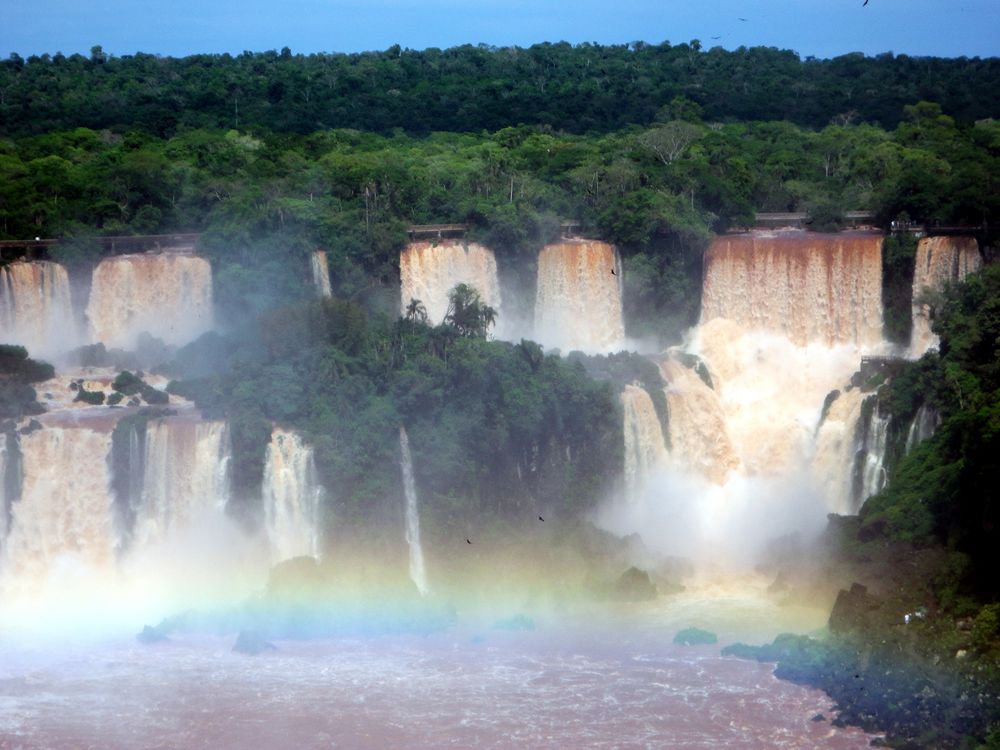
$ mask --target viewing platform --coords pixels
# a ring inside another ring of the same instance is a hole
[[[767,229],[788,228],[806,228],[806,222],[808,218],[808,214],[804,212],[762,212],[755,214],[755,228]],[[844,217],[847,224],[852,227],[870,226],[875,218],[875,214],[867,210],[845,212]]]
[[[100,245],[104,254],[113,255],[130,253],[157,252],[193,253],[200,238],[201,233],[176,233],[168,234],[121,236],[106,236],[87,238],[86,241]],[[0,259],[7,261],[25,258],[29,260],[46,258],[50,248],[60,245],[65,240],[54,238],[35,238],[26,240],[0,240]]]
[[[469,228],[468,224],[429,224],[427,225],[410,225],[407,229],[407,234],[413,239],[432,237],[438,238],[453,237],[463,237]]]

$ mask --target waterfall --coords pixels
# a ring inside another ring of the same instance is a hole
[[[912,325],[910,355],[917,358],[927,351],[938,346],[939,340],[930,328],[930,306],[921,300],[926,294],[942,291],[947,284],[958,282],[981,267],[982,260],[975,237],[954,237],[939,236],[921,238],[918,244],[913,278]]]
[[[270,544],[273,563],[300,556],[320,557],[321,552],[319,518],[323,492],[318,482],[312,448],[304,443],[297,433],[276,427],[272,431],[267,451],[264,474],[263,495],[266,533]]]
[[[503,325],[501,295],[495,256],[491,249],[475,243],[469,243],[459,240],[441,240],[437,242],[412,242],[405,247],[400,256],[401,296],[401,312],[405,312],[412,299],[420,300],[425,307],[430,324],[437,325],[443,321],[449,305],[449,293],[458,283],[464,283],[476,288],[485,304],[497,310],[498,326]]]
[[[862,418],[858,425],[859,431],[857,442],[858,449],[855,458],[853,470],[854,498],[854,511],[860,508],[866,500],[882,491],[887,483],[887,474],[884,466],[888,441],[888,434],[891,418],[881,413],[878,394],[874,394],[865,399],[862,409]]]
[[[660,364],[661,373],[667,384],[665,391],[669,413],[669,434],[673,457],[678,464],[705,477],[715,484],[723,484],[730,472],[740,468],[741,462],[729,435],[726,417],[716,392],[705,384],[695,371],[672,359],[667,359]]]
[[[763,330],[784,335],[800,347],[810,343],[873,345],[881,340],[882,312],[881,289],[881,235],[860,233],[820,234],[795,231],[776,232],[757,232],[717,237],[706,254],[702,312],[702,323],[718,318],[727,318],[750,330]]]
[[[858,509],[854,501],[851,469],[858,449],[857,442],[858,423],[861,416],[864,395],[859,388],[853,388],[840,394],[832,403],[825,418],[816,433],[816,448],[811,464],[813,476],[821,488],[828,508],[839,515],[856,513]]]
[[[925,404],[921,404],[908,429],[905,445],[905,454],[909,454],[919,443],[932,437],[941,421],[939,412]]]
[[[545,246],[539,255],[535,312],[535,337],[542,344],[567,351],[606,352],[621,346],[625,335],[622,307],[621,268],[615,248],[607,243],[587,240],[565,239],[561,242]]]
[[[126,255],[104,258],[94,270],[90,295],[86,311],[92,340],[113,347],[133,348],[138,333],[146,332],[172,345],[184,345],[214,327],[211,265],[203,258],[193,255],[165,253],[161,254]]]
[[[55,572],[71,573],[81,566],[112,571],[115,558],[115,538],[108,457],[111,447],[111,431],[67,426],[48,426],[20,436],[23,478],[20,498],[13,506],[7,543],[4,548],[3,571],[6,579],[18,585],[29,587],[42,581]]]
[[[326,251],[318,250],[312,253],[310,257],[310,264],[313,284],[318,295],[322,298],[330,298],[332,294],[328,264],[328,257]]]
[[[638,502],[642,496],[647,478],[665,465],[667,455],[662,428],[652,400],[648,392],[639,385],[626,385],[621,397],[624,414],[625,482],[626,498],[633,503]]]
[[[405,428],[401,426],[400,433],[401,467],[402,471],[406,504],[405,519],[405,539],[409,548],[409,573],[412,581],[422,596],[426,595],[429,590],[422,549],[421,545],[417,497],[408,438]]]
[[[15,434],[11,432],[0,433],[0,555],[2,555],[5,540],[10,529],[12,508],[19,497],[22,483],[20,452]]]
[[[164,418],[149,422],[146,428],[143,478],[139,504],[135,511],[135,526],[132,536],[134,546],[140,548],[166,539],[173,532],[210,510],[224,508],[228,498],[228,468],[229,456],[228,433],[224,422],[203,422],[188,416]]]
[[[73,314],[68,274],[63,266],[48,261],[16,262],[0,267],[0,342],[24,345],[32,356],[50,358],[77,345],[76,325]]]

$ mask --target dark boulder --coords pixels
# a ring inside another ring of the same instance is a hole
[[[141,643],[146,644],[150,644],[167,641],[169,640],[168,636],[158,627],[153,627],[146,624],[141,632],[136,635],[136,639]]]
[[[854,583],[849,590],[840,590],[828,621],[829,629],[835,633],[845,633],[868,630],[874,624],[876,613],[880,606],[879,600],[869,594],[866,587],[858,583]]]
[[[622,601],[644,601],[656,598],[658,594],[658,590],[651,580],[647,572],[635,567],[631,567],[622,574],[614,585],[611,593],[612,598]]]
[[[678,632],[673,639],[674,643],[682,645],[708,645],[718,643],[717,635],[709,631],[693,627],[689,627]]]
[[[239,633],[233,648],[233,652],[251,655],[258,655],[266,651],[272,650],[276,650],[275,646],[264,638],[260,632],[252,630],[244,630]]]

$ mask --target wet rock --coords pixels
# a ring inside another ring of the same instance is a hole
[[[682,645],[708,645],[718,643],[717,635],[709,631],[693,627],[689,627],[678,632],[673,639],[674,643]]]
[[[150,644],[167,641],[169,640],[168,636],[157,627],[146,625],[141,632],[136,635],[136,639],[141,643],[146,644]]]
[[[251,630],[244,630],[239,633],[233,648],[233,652],[251,655],[258,655],[266,651],[272,650],[276,650],[275,646],[264,638],[262,634],[257,631]]]
[[[651,580],[648,573],[636,567],[631,567],[623,573],[615,583],[611,592],[612,598],[622,601],[644,601],[654,599],[658,594],[658,590]]]
[[[858,583],[854,583],[849,590],[841,590],[838,594],[837,598],[829,618],[828,624],[831,631],[837,633],[843,633],[868,630],[874,624],[875,611],[879,609],[880,603],[876,598],[869,594],[866,587]]]

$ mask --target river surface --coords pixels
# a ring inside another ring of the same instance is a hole
[[[531,630],[510,631],[468,622],[431,635],[393,635],[276,642],[277,649],[255,657],[232,653],[234,635],[182,635],[149,647],[123,636],[95,642],[30,643],[10,634],[0,641],[0,748],[100,748],[208,748],[237,750],[279,748],[866,748],[873,737],[855,728],[833,728],[832,700],[823,693],[774,679],[771,666],[720,656],[720,646],[732,639],[723,623],[718,646],[683,647],[671,643],[678,621],[718,623],[710,609],[686,607],[681,601],[666,619],[659,610],[565,621],[545,617]],[[746,618],[754,641],[769,635],[765,620]],[[820,712],[827,720],[811,721]]]

